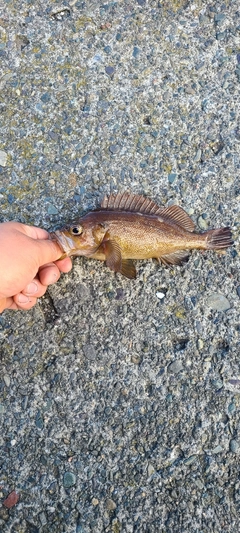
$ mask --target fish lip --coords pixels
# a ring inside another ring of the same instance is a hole
[[[73,250],[72,243],[72,239],[69,237],[68,237],[63,233],[59,230],[55,230],[57,231],[51,233],[51,236],[52,240],[55,240],[61,249],[64,254],[65,257],[71,255],[71,253]]]

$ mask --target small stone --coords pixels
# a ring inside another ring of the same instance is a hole
[[[179,360],[177,360],[173,362],[168,366],[168,372],[176,374],[183,370],[183,365],[181,361]]]
[[[8,203],[10,204],[13,204],[15,202],[15,198],[12,194],[8,194],[7,199],[8,199]]]
[[[85,164],[89,159],[89,155],[87,154],[83,156],[81,160],[82,164]]]
[[[119,145],[110,145],[109,149],[112,154],[114,154],[118,153],[120,149]]]
[[[199,351],[200,350],[202,350],[204,346],[204,343],[202,339],[198,339],[197,343]]]
[[[148,467],[148,474],[149,478],[151,476],[155,473],[155,469],[152,464],[149,464]]]
[[[99,504],[99,500],[96,498],[92,498],[92,505],[97,506]]]
[[[234,453],[238,453],[240,449],[240,446],[238,441],[234,439],[233,438],[230,442],[230,451]]]
[[[8,388],[10,385],[10,376],[7,374],[6,373],[3,377],[3,379],[5,383],[5,384]]]
[[[207,299],[207,306],[208,306],[213,309],[219,311],[226,311],[231,308],[231,305],[229,301],[224,295],[217,293],[211,293]]]
[[[44,421],[42,416],[40,412],[41,411],[38,411],[35,419],[35,424],[38,429],[43,429],[44,425]]]
[[[139,48],[135,46],[133,50],[133,56],[134,58],[138,58],[140,54],[140,50]]]
[[[227,16],[221,13],[219,13],[214,16],[214,21],[217,23],[221,23],[226,17]]]
[[[76,483],[76,478],[75,474],[69,471],[67,472],[65,472],[63,478],[63,484],[65,488],[69,488],[75,485]]]
[[[58,210],[56,208],[53,204],[49,203],[48,205],[48,209],[47,210],[49,215],[54,215],[58,214]]]
[[[234,377],[230,378],[224,383],[225,389],[238,394],[240,393],[240,376],[232,376]]]
[[[206,229],[207,231],[208,225],[205,219],[201,216],[199,217],[198,218],[198,225],[201,229],[205,231]]]
[[[220,445],[216,446],[212,451],[212,454],[217,454],[222,452],[223,451],[223,447]]]
[[[51,99],[51,94],[49,93],[44,93],[41,97],[41,101],[45,103],[50,101]]]
[[[132,355],[131,357],[131,361],[133,364],[137,364],[137,365],[141,363],[142,359],[141,355]]]
[[[184,464],[189,465],[193,464],[197,459],[198,456],[196,455],[191,455],[191,456],[184,460]]]
[[[93,345],[91,344],[87,344],[83,346],[83,350],[84,354],[85,355],[87,359],[91,360],[95,360],[96,358],[96,351]]]
[[[174,182],[177,175],[176,173],[170,173],[168,176],[168,180],[171,185],[173,182]]]
[[[42,525],[43,526],[47,524],[47,518],[45,513],[43,512],[42,512],[39,514],[39,518]]]
[[[202,153],[201,149],[198,149],[195,156],[194,161],[199,162],[201,159]]]
[[[221,379],[214,379],[213,381],[212,379],[212,383],[213,387],[217,390],[219,390],[223,387],[223,383]]]
[[[240,286],[238,286],[236,290],[238,296],[240,299]]]
[[[114,67],[110,66],[106,66],[105,69],[106,75],[107,73],[110,77],[111,76],[113,75],[115,71]]]
[[[14,491],[13,490],[3,502],[3,505],[9,509],[13,507],[18,502],[19,498],[19,494]]]
[[[106,506],[109,511],[111,511],[115,510],[117,506],[116,504],[112,499],[108,498],[106,501]]]
[[[162,299],[165,297],[165,293],[159,291],[157,292],[156,293],[157,298],[161,300]]]
[[[226,35],[227,35],[225,31],[221,32],[217,32],[216,34],[216,38],[218,41],[223,40],[225,39]]]
[[[30,42],[26,36],[24,35],[19,35],[21,34],[17,35],[16,36],[15,41],[16,39],[16,45],[18,49],[22,51]]]
[[[231,402],[228,407],[228,411],[231,415],[232,414],[236,411],[236,407],[235,403]]]
[[[1,150],[0,151],[0,166],[5,167],[7,162],[7,153],[5,151]]]
[[[197,487],[201,490],[204,488],[204,484],[202,483],[200,479],[195,479],[194,482]]]

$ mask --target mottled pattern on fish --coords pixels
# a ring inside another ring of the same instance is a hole
[[[104,198],[100,208],[86,214],[69,227],[59,230],[52,234],[52,238],[56,239],[63,252],[63,257],[80,255],[104,261],[111,270],[118,272],[129,278],[136,278],[136,271],[132,260],[154,258],[166,265],[179,264],[186,260],[191,249],[208,249],[223,250],[233,244],[230,227],[206,231],[202,234],[194,232],[194,223],[186,212],[178,206],[160,207],[152,200],[143,196],[124,192]]]

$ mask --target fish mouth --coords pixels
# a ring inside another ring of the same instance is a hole
[[[56,241],[63,253],[60,259],[62,259],[69,256],[73,254],[74,250],[72,239],[59,230],[55,230],[57,231],[50,233],[51,239]]]

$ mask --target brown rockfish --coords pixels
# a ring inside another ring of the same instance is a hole
[[[209,230],[201,234],[194,232],[194,223],[185,211],[175,204],[168,207],[160,207],[152,200],[143,196],[124,192],[104,198],[100,208],[90,212],[68,227],[50,234],[52,238],[56,240],[63,252],[62,258],[69,256],[83,256],[104,261],[111,270],[118,272],[131,279],[136,277],[136,271],[132,260],[154,258],[166,265],[178,265],[187,259],[190,249],[223,250],[233,244],[230,227],[226,227],[221,229]]]

